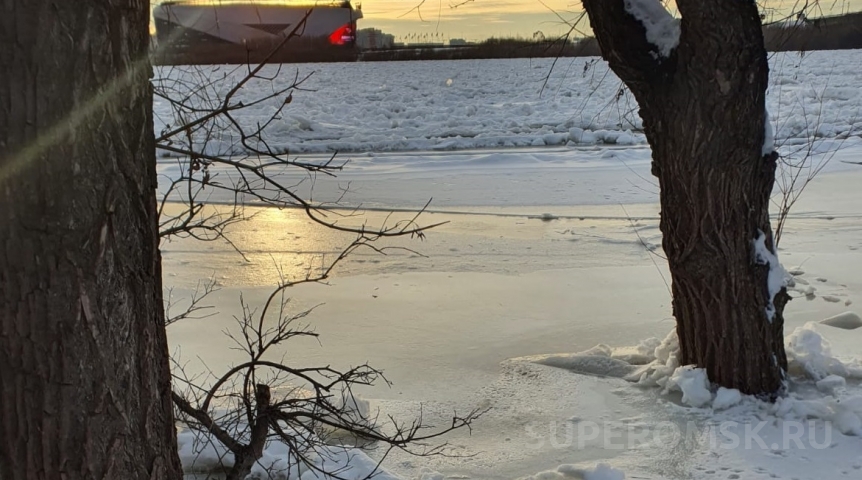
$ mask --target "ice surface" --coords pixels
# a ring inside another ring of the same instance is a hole
[[[510,148],[537,145],[570,146],[646,144],[635,98],[625,91],[618,97],[621,84],[603,61],[595,58],[562,59],[553,70],[551,59],[536,59],[321,64],[305,64],[283,68],[276,86],[293,79],[294,67],[303,75],[314,73],[303,86],[314,91],[296,91],[288,108],[266,130],[267,143],[273,150],[305,153],[387,151],[447,151],[484,148]],[[766,100],[777,148],[794,147],[815,140],[829,150],[862,132],[862,90],[862,51],[807,52],[804,57],[791,52],[770,55],[770,85]],[[225,82],[235,81],[245,70],[222,67],[155,67],[156,75],[172,81],[202,77],[212,81],[225,76]],[[264,122],[283,104],[281,98],[232,113],[237,122],[249,129]],[[209,153],[244,152],[235,132],[216,132],[206,147]],[[176,123],[169,103],[156,97],[154,104],[156,133]],[[251,81],[235,98],[248,103],[273,89],[270,81]],[[662,51],[667,51],[678,28],[675,21],[652,23]],[[670,16],[657,0],[627,2],[645,16],[655,8],[665,20]],[[277,66],[263,69],[262,76],[275,75]]]
[[[680,366],[675,334],[652,339],[672,328],[669,295],[661,279],[664,263],[655,266],[633,233],[631,223],[654,245],[659,245],[657,197],[635,103],[627,94],[609,107],[620,85],[603,63],[576,58],[567,70],[555,70],[550,88],[539,97],[544,61],[416,62],[399,66],[365,64],[300,66],[317,70],[315,93],[297,92],[284,117],[274,123],[273,145],[320,160],[331,147],[355,153],[336,183],[350,181],[361,203],[379,208],[411,208],[433,196],[443,212],[431,216],[453,222],[431,233],[419,249],[431,258],[361,256],[343,265],[330,288],[307,286],[292,291],[305,305],[326,304],[313,320],[328,350],[291,346],[289,354],[304,361],[369,362],[384,369],[396,386],[365,391],[384,412],[408,419],[419,410],[443,426],[453,413],[478,405],[494,407],[472,432],[445,438],[469,458],[420,460],[394,453],[385,466],[399,478],[515,478],[540,472],[555,479],[602,462],[632,478],[721,480],[728,478],[856,478],[862,464],[858,419],[862,411],[858,357],[861,332],[804,322],[841,314],[845,307],[831,302],[794,300],[786,313],[792,394],[771,406],[719,389],[700,409],[681,407],[673,378],[689,380],[689,398],[705,392],[696,374]],[[841,147],[832,165],[808,187],[790,220],[781,257],[824,279],[816,292],[850,301],[862,288],[853,272],[860,271],[859,167],[841,164],[839,160],[859,161],[861,52],[813,52],[773,55],[768,103],[779,149],[803,147],[812,132],[816,156]],[[292,264],[337,253],[340,242],[335,236],[320,236],[291,211],[265,211],[237,235],[253,264],[238,261],[228,246],[210,243],[205,251],[180,242],[163,244],[166,280],[196,280],[217,270],[223,286],[216,309],[229,315],[241,288],[247,296],[264,296],[277,276],[276,261]],[[593,422],[647,428],[690,421],[755,425],[763,421],[767,446],[729,450],[700,445],[688,449],[662,443],[618,451],[606,449],[601,441],[581,449],[565,443],[565,430]],[[206,358],[214,368],[236,360],[218,341],[221,324],[211,321],[172,326],[170,341]],[[771,448],[773,440],[780,446],[783,425],[802,419],[815,421],[803,433],[822,435],[833,423],[835,431],[828,450]],[[533,356],[571,368],[564,370],[511,359]],[[264,107],[239,116],[242,123],[252,125],[268,113]],[[617,204],[646,203],[630,221]],[[172,159],[160,160],[160,174],[178,174]],[[230,139],[218,138],[212,148],[236,151]],[[186,459],[192,450],[188,435],[181,434],[180,449]],[[358,452],[354,466],[375,460],[373,452]],[[660,388],[638,388],[616,377],[621,376]],[[280,445],[274,443],[265,461],[277,461]],[[542,353],[579,351],[602,344],[579,355]],[[219,458],[212,450],[197,465]],[[516,148],[540,141],[546,146]]]
[[[619,378],[624,378],[632,374],[637,369],[633,366],[625,361],[601,355],[577,354],[570,355],[553,355],[533,357],[525,357],[524,360],[529,360],[539,364],[569,370],[576,373]]]
[[[623,480],[626,478],[624,472],[613,468],[607,464],[601,463],[593,467],[584,467],[576,465],[560,465],[557,469],[543,472],[520,479],[522,480]]]
[[[515,478],[543,471],[564,463],[587,467],[601,461],[627,473],[628,478],[724,480],[729,471],[748,479],[764,472],[803,479],[842,478],[839,468],[854,473],[852,465],[862,446],[855,436],[845,437],[841,430],[852,432],[855,408],[854,397],[860,393],[853,380],[835,388],[832,403],[810,393],[783,400],[774,408],[745,400],[719,412],[679,410],[678,395],[665,396],[662,388],[643,390],[598,371],[588,376],[534,364],[520,364],[503,359],[546,352],[585,351],[594,356],[641,364],[658,358],[662,361],[639,373],[656,384],[667,381],[679,365],[675,336],[648,338],[672,329],[667,292],[649,258],[626,253],[637,240],[622,243],[632,228],[626,217],[599,221],[563,217],[548,223],[505,214],[512,210],[501,210],[502,216],[462,215],[447,218],[455,222],[419,246],[432,256],[426,268],[436,273],[393,274],[405,260],[387,257],[361,257],[381,260],[373,275],[356,275],[354,269],[333,279],[333,288],[308,286],[292,292],[304,305],[326,304],[313,319],[327,351],[291,347],[292,354],[303,361],[370,362],[385,369],[396,387],[368,393],[384,411],[410,420],[411,404],[443,425],[450,414],[480,405],[494,406],[472,434],[446,437],[472,458],[419,460],[395,455],[385,466],[404,479],[418,478],[422,467],[427,475]],[[808,460],[796,462],[792,449],[783,456],[766,448],[727,450],[701,447],[679,450],[659,445],[622,451],[604,450],[601,438],[593,449],[562,449],[550,446],[548,428],[554,424],[562,446],[568,425],[623,421],[625,425],[654,427],[691,420],[759,425],[760,418],[769,423],[763,430],[781,446],[781,423],[812,418],[811,435],[822,435],[833,416],[842,424],[833,428],[834,449],[801,452]],[[857,210],[858,202],[835,201],[857,195],[858,175],[827,175],[812,184],[801,216],[793,220],[794,232],[785,238],[784,254],[811,274],[832,280],[818,285],[822,291],[851,297],[862,285],[850,273],[862,269],[859,256],[846,247],[861,245],[857,217],[819,219],[837,209]],[[214,368],[231,353],[212,340],[223,327],[211,319],[204,323],[172,326],[172,340],[193,352],[200,352]],[[315,238],[297,227],[303,222],[286,211],[258,215],[243,243],[261,250],[269,237],[279,249],[286,229]],[[249,301],[259,285],[268,294],[267,279],[244,280],[232,269],[221,269],[221,257],[232,258],[227,252],[207,254],[207,266],[218,266],[233,288],[222,291],[217,310],[230,313],[241,285]],[[862,330],[846,331],[815,323],[811,328],[830,339],[830,355],[851,366],[862,342]],[[844,311],[833,303],[792,301],[787,330],[791,331],[806,318],[821,319]],[[177,260],[193,261],[191,250],[166,251],[170,271],[186,275]],[[642,233],[656,231],[656,216],[635,221]],[[543,435],[544,449],[524,433],[527,425]],[[549,255],[558,271],[536,265]],[[579,212],[589,217],[600,208],[581,206]],[[329,242],[316,239],[307,248],[320,249]],[[792,360],[793,370],[805,379],[804,370]],[[685,466],[668,468],[680,459],[687,459]],[[289,237],[290,248],[305,248]],[[499,180],[497,168],[485,174]],[[272,262],[266,252],[261,268]],[[552,248],[562,243],[569,246],[558,252]],[[526,211],[562,211],[543,207]],[[510,267],[521,258],[523,266]]]

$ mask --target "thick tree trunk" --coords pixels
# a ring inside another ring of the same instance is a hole
[[[757,8],[754,1],[677,0],[682,18],[679,45],[666,56],[647,40],[645,26],[626,11],[624,0],[585,0],[585,4],[605,58],[638,99],[646,134],[653,151],[653,174],[659,178],[663,243],[672,276],[673,306],[683,363],[705,368],[712,383],[772,398],[782,389],[786,361],[783,343],[783,307],[789,297],[783,289],[773,299],[767,286],[770,267],[755,255],[755,239],[764,234],[767,247],[773,248],[768,209],[777,164],[770,150],[764,156],[765,95],[768,77],[768,66]]]
[[[0,186],[0,476],[3,480],[49,478],[164,479],[180,477],[172,412],[167,344],[164,324],[155,203],[155,166],[147,53],[149,8],[147,0],[6,0],[0,15]]]

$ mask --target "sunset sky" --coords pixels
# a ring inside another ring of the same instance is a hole
[[[562,0],[476,0],[454,7],[464,0],[428,0],[416,9],[412,8],[419,4],[410,0],[364,0],[361,5],[365,17],[361,23],[362,27],[375,27],[395,35],[400,39],[412,35],[444,36],[448,38],[462,38],[470,40],[478,40],[494,36],[513,36],[532,37],[535,32],[540,31],[547,36],[563,33],[570,28],[563,20],[570,21],[576,20],[581,11],[580,1]]]
[[[494,36],[515,36],[532,37],[534,32],[541,31],[547,36],[564,32],[570,28],[559,17],[569,21],[577,19],[582,10],[581,0],[473,0],[453,8],[465,0],[426,0],[415,10],[421,0],[362,0],[364,18],[360,26],[379,28],[400,38],[411,34],[430,35],[436,33],[447,38],[461,38],[476,40]],[[825,15],[862,10],[862,0],[821,0],[819,8]],[[803,3],[795,0],[772,0],[764,2],[770,7],[787,13]],[[583,21],[584,30],[587,24]]]
[[[359,23],[360,28],[377,28],[396,36],[396,41],[426,41],[459,38],[470,40],[479,40],[494,36],[518,36],[532,38],[535,32],[541,31],[546,37],[562,34],[571,28],[565,23],[578,19],[582,11],[581,0],[466,0],[417,0],[353,0],[354,5],[361,4],[364,17]],[[819,9],[812,16],[862,10],[862,0],[821,0]],[[765,0],[768,6],[786,14],[803,2],[796,0]],[[302,0],[289,0],[284,3],[310,3]],[[580,22],[581,31],[587,30],[587,22]]]

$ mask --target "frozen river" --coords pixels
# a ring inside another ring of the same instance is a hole
[[[608,463],[633,478],[671,479],[780,478],[857,478],[862,459],[859,437],[840,437],[829,452],[719,451],[668,444],[619,449],[550,441],[551,431],[586,420],[642,425],[704,419],[705,412],[682,410],[677,399],[616,379],[579,375],[517,359],[525,356],[586,350],[596,345],[632,346],[649,337],[663,338],[673,327],[658,230],[657,190],[649,173],[650,153],[638,131],[639,119],[601,63],[578,59],[554,70],[544,94],[538,95],[549,65],[536,61],[432,62],[300,66],[315,70],[313,92],[297,92],[273,140],[308,160],[323,160],[335,148],[351,163],[337,178],[309,180],[302,173],[284,172],[280,178],[297,185],[297,193],[321,201],[340,199],[345,207],[362,207],[362,215],[343,221],[374,224],[386,220],[386,210],[399,210],[388,222],[409,217],[433,197],[425,223],[450,222],[429,232],[426,240],[398,241],[421,254],[359,252],[338,267],[329,285],[306,285],[292,289],[296,309],[321,305],[308,319],[321,335],[320,342],[300,340],[281,351],[298,366],[328,363],[341,367],[368,362],[384,370],[394,386],[369,388],[359,392],[379,411],[408,419],[422,408],[426,420],[444,422],[455,411],[491,407],[469,436],[464,431],[447,438],[461,458],[414,458],[398,454],[386,460],[387,471],[402,478],[519,478],[571,463],[588,469],[598,462]],[[787,307],[787,331],[857,307],[862,291],[862,167],[843,162],[860,161],[862,51],[774,58],[770,111],[784,149],[816,137],[815,151],[831,161],[796,206],[781,245],[780,258],[787,268],[801,266],[800,278],[818,288],[808,301],[801,295]],[[221,315],[203,320],[184,321],[169,328],[171,342],[188,359],[200,358],[216,371],[240,359],[221,333],[239,312],[239,293],[251,306],[259,304],[282,272],[297,279],[309,268],[334,257],[353,237],[327,231],[309,221],[301,210],[260,209],[255,219],[233,230],[231,239],[247,256],[246,261],[226,245],[179,240],[163,244],[165,282],[177,297],[187,296],[199,279],[213,277],[221,288],[212,301]],[[857,332],[846,332],[840,353],[862,357],[849,343],[862,341]],[[159,171],[166,179],[178,173],[176,158],[160,158]],[[234,151],[236,144],[221,138],[212,149]],[[823,105],[813,124],[811,102]],[[216,193],[209,199],[216,204],[230,200]],[[800,122],[818,126],[800,130]],[[555,472],[542,478],[564,478]]]
[[[645,143],[636,102],[604,63],[594,58],[565,58],[552,65],[552,59],[535,59],[308,64],[266,67],[261,74],[276,80],[252,80],[235,98],[246,103],[300,79],[306,79],[292,96],[290,104],[267,129],[267,142],[274,150],[300,153],[434,150],[604,144],[628,146]],[[794,144],[810,137],[840,137],[862,133],[862,51],[775,53],[770,60],[771,70],[767,106],[779,144]],[[215,82],[207,95],[191,96],[194,101],[212,100],[217,92],[224,94],[247,69],[223,66],[215,67],[160,67],[155,72],[175,96],[189,89],[180,81]],[[249,127],[264,123],[283,104],[286,94],[233,114],[238,123]],[[217,135],[209,140],[208,150],[215,152],[243,151],[235,135]],[[159,98],[154,102],[156,132],[168,124],[175,124],[169,103]]]

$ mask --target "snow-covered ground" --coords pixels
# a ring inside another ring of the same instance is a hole
[[[386,209],[404,209],[399,219],[434,198],[424,222],[450,221],[428,233],[428,240],[400,242],[427,257],[405,252],[382,256],[362,251],[340,266],[330,285],[302,285],[292,290],[298,308],[322,304],[310,318],[323,342],[296,340],[283,351],[294,364],[347,366],[368,362],[384,370],[394,386],[361,390],[373,410],[410,419],[422,408],[424,420],[443,425],[454,411],[491,408],[472,430],[447,437],[458,457],[418,458],[395,454],[386,460],[387,478],[556,479],[748,479],[753,478],[862,479],[862,389],[859,385],[862,332],[813,323],[838,314],[846,322],[862,303],[862,167],[841,162],[862,160],[860,78],[862,51],[783,56],[774,60],[770,109],[782,152],[806,137],[802,112],[821,118],[816,149],[832,160],[805,192],[788,224],[777,255],[793,278],[786,330],[793,375],[792,396],[773,407],[726,391],[709,391],[698,371],[678,370],[673,362],[672,322],[665,265],[652,252],[661,254],[656,186],[649,174],[649,151],[635,132],[633,145],[567,145],[574,127],[613,131],[605,139],[637,129],[636,114],[632,125],[620,127],[615,81],[598,62],[582,77],[584,58],[555,73],[543,97],[537,95],[546,64],[524,61],[387,64],[314,66],[330,73],[337,90],[322,82],[317,93],[297,92],[291,105],[315,131],[287,125],[277,140],[294,151],[322,152],[330,142],[342,142],[351,164],[338,178],[300,184],[299,191],[318,200],[336,199],[350,183],[345,205],[371,207],[364,216],[343,221],[383,222]],[[224,244],[175,241],[163,245],[165,282],[181,298],[202,278],[213,276],[222,289],[212,302],[223,315],[203,320],[186,320],[169,327],[170,339],[186,359],[202,358],[215,371],[241,359],[220,331],[232,325],[241,293],[248,304],[259,305],[281,273],[304,277],[308,264],[331,258],[353,237],[319,229],[298,211],[262,209],[255,219],[232,232],[235,243],[248,254],[246,262]],[[460,129],[475,121],[476,136],[443,135],[450,119]],[[566,138],[553,146],[529,146],[558,127]],[[159,173],[176,175],[176,161],[163,157]],[[355,465],[367,468],[366,457],[358,456]],[[495,142],[508,138],[521,148]],[[181,448],[193,449],[184,435]]]

